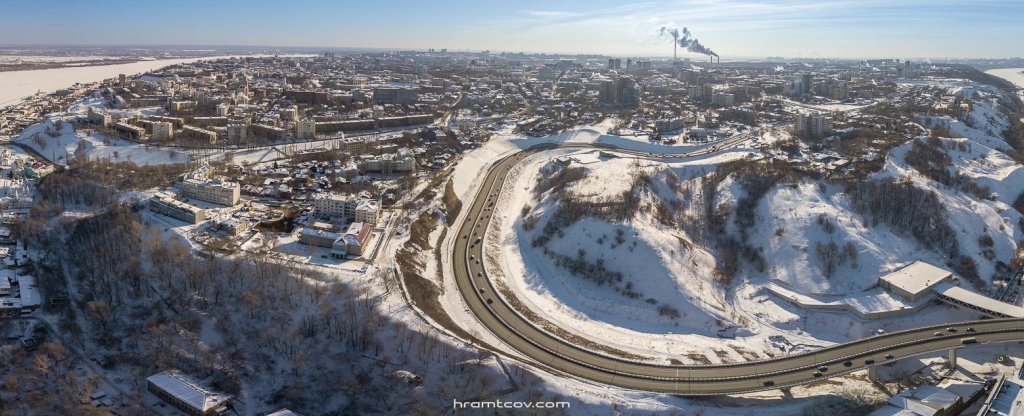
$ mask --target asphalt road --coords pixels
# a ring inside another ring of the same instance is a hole
[[[676,365],[633,362],[573,345],[535,326],[517,312],[498,295],[481,262],[483,255],[481,241],[491,219],[495,203],[510,169],[530,154],[559,147],[602,147],[587,145],[541,145],[503,158],[489,170],[475,198],[467,204],[451,255],[458,288],[466,303],[479,322],[505,343],[549,370],[593,381],[632,389],[695,396],[743,393],[799,385],[887,363],[910,356],[957,347],[999,342],[1024,341],[1024,319],[983,320],[928,327],[876,336],[811,352],[767,360],[721,365]],[[670,158],[712,153],[746,139],[741,137],[719,145],[682,155],[664,155]],[[627,152],[639,156],[660,157],[646,152]]]

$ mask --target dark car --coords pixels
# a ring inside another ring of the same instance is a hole
[[[865,360],[865,365],[871,365],[875,363],[875,360],[873,359],[867,359],[869,360]]]

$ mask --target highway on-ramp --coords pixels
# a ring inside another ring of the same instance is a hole
[[[601,383],[632,389],[693,396],[743,393],[799,385],[887,363],[913,355],[985,343],[1024,341],[1024,319],[991,319],[932,326],[871,337],[806,353],[766,360],[717,365],[679,365],[638,362],[612,356],[575,345],[536,326],[511,307],[497,291],[484,268],[483,237],[495,211],[495,204],[511,168],[531,154],[560,147],[603,148],[608,146],[579,144],[551,144],[536,146],[501,159],[489,169],[474,199],[465,204],[465,216],[455,235],[451,259],[458,288],[468,307],[482,325],[505,343],[541,366],[553,371]],[[743,139],[737,139],[686,154],[666,155],[616,150],[640,156],[683,157],[712,153]]]

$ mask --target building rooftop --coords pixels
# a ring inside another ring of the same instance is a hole
[[[952,284],[952,283],[945,282],[935,288],[936,292],[945,297],[953,300],[959,303],[969,305],[982,310],[987,311],[997,316],[1002,316],[1020,318],[1024,318],[1024,308],[1006,303],[971,291]]]
[[[178,399],[189,406],[203,412],[225,404],[231,399],[231,396],[212,391],[202,386],[195,380],[177,370],[168,370],[146,378],[147,381],[157,387]]]
[[[33,276],[18,276],[17,278],[19,286],[21,305],[25,307],[36,306],[40,305],[41,299],[39,291],[35,284]]]
[[[305,416],[301,414],[287,409],[282,409],[271,413],[267,414],[267,416]]]
[[[927,291],[939,283],[948,279],[952,278],[952,272],[938,267],[922,261],[915,261],[915,262],[879,278],[880,281],[901,289],[912,294],[918,294]]]
[[[237,183],[233,182],[225,181],[218,179],[210,179],[210,180],[194,178],[188,178],[184,179],[183,183],[188,183],[200,186],[213,187],[217,187],[227,189],[232,189],[239,186]]]

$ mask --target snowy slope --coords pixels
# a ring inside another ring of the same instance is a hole
[[[180,151],[168,149],[150,148],[143,145],[95,133],[79,132],[70,122],[64,121],[59,132],[54,124],[61,118],[54,117],[28,127],[12,140],[34,149],[41,155],[55,164],[66,165],[69,159],[81,151],[91,159],[101,159],[113,162],[131,162],[138,165],[177,164],[187,163],[188,155]],[[54,132],[53,137],[47,132]]]
[[[507,207],[507,211],[496,213],[495,225],[489,232],[500,251],[501,273],[513,291],[530,309],[578,335],[648,357],[665,355],[685,360],[680,354],[689,353],[705,357],[690,362],[721,362],[747,359],[772,347],[766,337],[776,333],[768,331],[756,334],[749,330],[736,331],[738,315],[733,312],[722,286],[713,282],[711,271],[714,267],[713,255],[699,246],[687,244],[689,237],[681,229],[660,224],[649,212],[643,212],[631,221],[615,223],[595,218],[584,219],[563,230],[563,237],[552,239],[547,249],[568,256],[577,256],[580,248],[586,252],[584,256],[591,264],[601,257],[610,270],[619,271],[641,297],[632,298],[606,285],[602,286],[570,273],[531,243],[539,229],[523,230],[522,206],[529,204],[531,213],[540,216],[542,225],[555,209],[556,198],[546,193],[539,202],[532,197],[532,189],[537,177],[554,158],[572,157],[574,165],[585,167],[589,175],[571,186],[571,191],[592,200],[619,194],[630,187],[629,169],[642,169],[658,176],[670,170],[682,178],[712,171],[715,164],[738,159],[746,155],[746,150],[670,163],[626,158],[599,160],[595,151],[576,151],[562,150],[531,157],[512,171],[516,181],[512,192],[505,192],[497,205]],[[739,351],[720,342],[722,334],[735,334]],[[660,306],[670,307],[680,313],[677,318],[658,312]],[[620,229],[622,233],[621,244],[615,241]],[[711,339],[717,346],[712,349],[706,348]],[[662,194],[666,190],[657,185],[655,191]]]
[[[1017,244],[1024,236],[1018,225],[1024,216],[1009,205],[1024,189],[1024,173],[1021,166],[1002,153],[975,143],[971,144],[969,151],[947,151],[953,158],[955,170],[978,180],[980,184],[989,186],[997,195],[997,200],[986,200],[946,187],[925,177],[904,162],[904,157],[913,144],[907,143],[892,150],[882,171],[877,176],[909,179],[922,188],[934,190],[946,208],[950,224],[956,232],[962,253],[975,259],[979,267],[979,275],[982,281],[989,282],[996,273],[996,261],[1008,262],[1013,258]],[[995,258],[989,259],[984,256],[978,240],[980,236],[986,234],[993,238]],[[946,139],[946,142],[957,142],[964,139]]]
[[[777,186],[761,199],[757,211],[758,225],[751,235],[751,241],[760,242],[764,257],[772,260],[765,277],[778,280],[808,293],[851,294],[868,289],[876,283],[877,277],[913,258],[919,258],[935,263],[942,264],[938,256],[923,249],[919,244],[884,227],[864,227],[860,216],[852,211],[847,197],[838,186],[819,187],[815,182],[801,182],[795,187]],[[817,243],[826,244],[831,240],[841,245],[850,241],[858,251],[856,265],[841,266],[827,279],[815,251]],[[830,234],[818,221],[824,216],[836,229]],[[750,271],[749,277],[756,281],[759,274]]]

